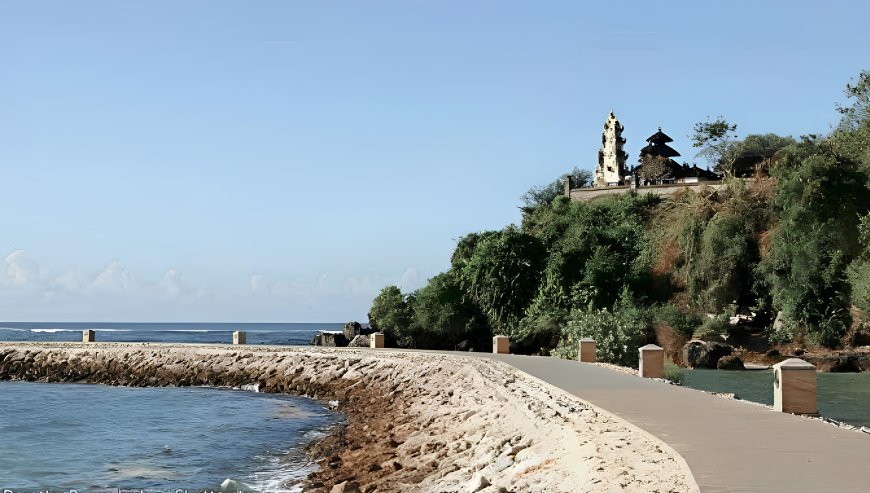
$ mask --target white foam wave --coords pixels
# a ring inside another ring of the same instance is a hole
[[[19,329],[22,330],[27,330],[31,332],[38,333],[47,333],[70,332],[80,332],[88,329],[73,329],[51,328],[45,329]],[[89,329],[99,332],[129,332],[129,329]]]

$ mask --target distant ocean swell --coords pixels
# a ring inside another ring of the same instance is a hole
[[[81,331],[88,329],[97,331],[97,341],[110,342],[149,342],[218,344],[231,342],[231,333],[236,330],[247,331],[247,343],[252,344],[285,345],[308,345],[319,330],[341,330],[343,323],[245,323],[237,324],[215,323],[85,323],[53,322],[47,323],[25,322],[0,322],[0,340],[13,341],[57,342],[71,342],[81,340]]]

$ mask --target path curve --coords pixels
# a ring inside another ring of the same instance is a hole
[[[497,359],[608,411],[650,433],[673,447],[686,461],[702,492],[863,492],[870,491],[870,435],[840,428],[824,422],[774,411],[768,408],[614,371],[597,365],[549,357],[486,354],[478,353],[470,356]]]

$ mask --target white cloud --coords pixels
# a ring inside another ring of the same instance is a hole
[[[92,281],[85,273],[78,269],[74,269],[66,272],[49,281],[49,287],[54,290],[69,293],[79,293],[85,290]]]
[[[367,274],[360,276],[352,276],[347,279],[344,285],[344,290],[354,295],[374,295],[383,287],[377,276],[372,276]]]
[[[417,289],[422,286],[422,282],[417,270],[413,268],[408,268],[403,273],[398,283],[398,287],[404,292],[409,292]]]
[[[269,294],[269,281],[267,277],[261,274],[254,274],[250,277],[249,284],[249,288],[252,293],[257,294]]]
[[[7,267],[7,277],[13,284],[20,285],[31,283],[39,280],[40,268],[38,264],[23,250],[16,250],[7,256],[5,260]]]
[[[117,260],[113,260],[97,275],[91,286],[95,289],[118,293],[133,290],[139,286],[138,282],[131,272],[125,268],[121,262]]]
[[[170,268],[163,276],[159,284],[161,288],[165,291],[165,293],[171,296],[177,296],[181,294],[185,291],[182,275],[178,269]]]

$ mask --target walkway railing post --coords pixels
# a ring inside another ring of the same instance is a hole
[[[594,340],[586,338],[579,341],[578,358],[580,362],[594,363],[597,361],[596,352],[596,344]]]
[[[91,342],[95,342],[95,331],[90,329],[86,329],[88,330],[83,330],[83,336],[82,341],[86,343]]]
[[[790,358],[773,366],[774,372],[774,410],[782,412],[796,414],[817,414],[816,397],[816,368],[808,362],[798,358]]]
[[[497,335],[493,337],[493,354],[510,354],[510,350],[509,348],[510,342],[510,338],[507,336],[501,335]]]
[[[664,378],[664,349],[654,344],[649,344],[638,349],[640,353],[639,360],[639,375],[643,378]]]
[[[384,338],[384,334],[379,332],[377,333],[373,333],[369,335],[370,348],[385,348]]]
[[[246,331],[234,331],[232,337],[232,341],[233,345],[246,345]]]

